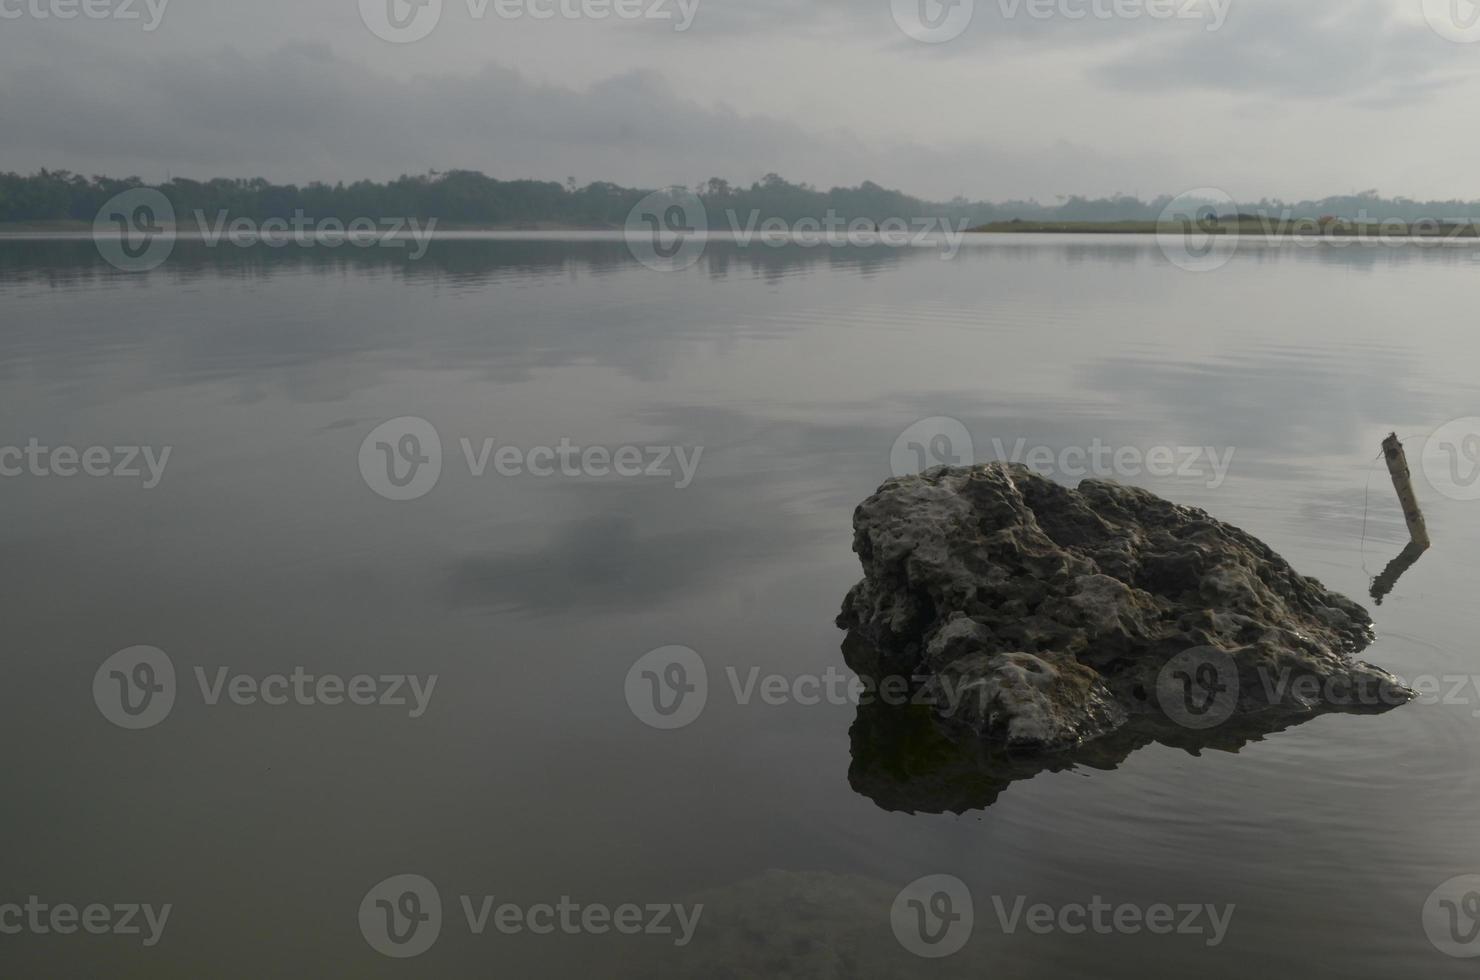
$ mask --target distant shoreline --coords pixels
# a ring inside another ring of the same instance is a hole
[[[462,232],[509,232],[622,231],[621,227],[608,224],[567,224],[551,221],[483,224],[469,224],[443,221],[438,219],[435,231]],[[0,222],[0,235],[73,234],[91,234],[93,223],[73,220],[54,220],[56,221]],[[173,230],[178,234],[193,235],[212,230],[192,223],[173,225]]]
[[[0,222],[0,234],[19,234],[58,233],[62,232],[73,233],[79,232],[84,233],[90,232],[92,227],[90,223],[66,220],[68,221],[12,222]]]
[[[1226,219],[1200,224],[1191,229],[1187,224],[1150,221],[1091,221],[1051,222],[1018,220],[993,222],[963,230],[970,235],[1024,234],[1029,235],[1182,235],[1186,234],[1233,235],[1272,238],[1422,238],[1440,240],[1480,239],[1480,221],[1442,221],[1434,219],[1411,222],[1396,221],[1359,223],[1340,219],[1245,217],[1237,221]],[[609,224],[570,224],[552,221],[474,224],[437,221],[433,232],[470,234],[553,233],[582,232],[622,233],[623,227]],[[0,238],[17,238],[54,236],[71,238],[91,237],[93,223],[71,220],[21,222],[0,222]],[[198,237],[214,230],[189,223],[174,226],[174,231],[184,237]]]
[[[1480,222],[1446,222],[1435,219],[1410,222],[1396,221],[1359,223],[1342,219],[1287,218],[1244,218],[1237,220],[1225,219],[1197,225],[1196,232],[1210,235],[1227,234],[1271,237],[1394,238],[1480,239]],[[1149,221],[1076,222],[1000,221],[967,229],[971,234],[1158,234],[1183,235],[1192,231],[1186,224]]]

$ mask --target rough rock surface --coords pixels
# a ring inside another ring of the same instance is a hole
[[[903,673],[922,681],[924,698],[942,718],[978,737],[1008,746],[1066,747],[1115,731],[1135,716],[1158,715],[1190,727],[1268,711],[1381,710],[1413,697],[1391,675],[1352,657],[1372,640],[1371,620],[1364,608],[1297,573],[1266,544],[1198,510],[1175,505],[1143,490],[1090,479],[1071,490],[1021,467],[996,463],[968,468],[944,467],[887,482],[854,514],[855,544],[866,578],[847,595],[838,624],[877,652],[878,671]]]

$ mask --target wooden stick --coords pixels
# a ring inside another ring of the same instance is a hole
[[[1413,489],[1409,467],[1404,448],[1394,432],[1383,442],[1383,449],[1389,471],[1401,504],[1413,544],[1422,549],[1429,549],[1431,541]]]

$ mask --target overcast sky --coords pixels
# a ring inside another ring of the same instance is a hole
[[[1480,26],[1444,23],[1452,0],[971,0],[741,0],[530,0],[311,0],[166,0],[97,0],[0,0],[0,169],[30,171],[43,166],[114,175],[263,176],[276,181],[380,179],[432,169],[473,168],[494,176],[613,181],[633,185],[694,184],[713,175],[747,183],[769,171],[824,187],[869,179],[928,197],[1012,198],[1126,192],[1148,196],[1210,186],[1247,201],[1261,196],[1306,197],[1376,188],[1391,196],[1480,198],[1480,130],[1475,125]],[[592,16],[616,3],[667,17]],[[56,18],[82,2],[116,16]]]

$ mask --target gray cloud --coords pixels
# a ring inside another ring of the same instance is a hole
[[[298,42],[255,57],[225,46],[205,53],[147,59],[101,47],[85,48],[86,72],[76,70],[77,59],[37,56],[0,66],[0,123],[7,135],[6,168],[64,166],[84,172],[135,173],[150,181],[163,178],[166,167],[179,176],[261,176],[284,181],[384,178],[434,169],[473,168],[501,177],[608,179],[636,185],[692,184],[715,175],[749,182],[771,171],[824,184],[874,180],[941,198],[968,191],[1008,196],[1025,193],[1047,171],[1068,186],[1089,161],[1130,181],[1145,172],[1146,160],[1122,160],[1071,144],[1011,151],[980,145],[938,148],[867,141],[844,129],[815,127],[685,99],[656,69],[631,70],[582,88],[536,83],[518,71],[489,63],[468,74],[423,74],[404,81],[340,57],[326,44]]]
[[[1185,33],[1153,46],[1138,48],[1098,68],[1097,76],[1132,91],[1156,91],[1174,85],[1231,93],[1247,97],[1354,100],[1373,107],[1402,105],[1434,94],[1453,80],[1447,75],[1470,51],[1442,39],[1423,25],[1402,21],[1390,0],[1302,0],[1296,3],[1243,0],[1222,30],[1216,33]]]
[[[1207,20],[1033,18],[1026,0],[978,0],[970,28],[950,43],[924,46],[903,37],[885,0],[702,0],[692,31],[676,34],[666,22],[472,21],[461,0],[450,0],[436,33],[415,45],[389,45],[367,31],[352,0],[260,0],[248,7],[217,0],[172,4],[156,33],[116,24],[8,19],[0,33],[0,169],[63,167],[87,173],[264,176],[278,181],[351,180],[461,167],[505,177],[608,179],[636,185],[692,184],[713,175],[748,183],[769,171],[824,186],[874,180],[926,196],[1004,198],[1141,191],[1145,196],[1214,184],[1242,197],[1314,197],[1362,186],[1422,197],[1467,196],[1473,138],[1446,124],[1445,102],[1463,97],[1474,49],[1438,38],[1413,10],[1382,0],[1232,0],[1226,25],[1210,34]],[[1406,123],[1433,135],[1431,164],[1416,172],[1411,156],[1362,138],[1363,126],[1384,124],[1403,106]]]

